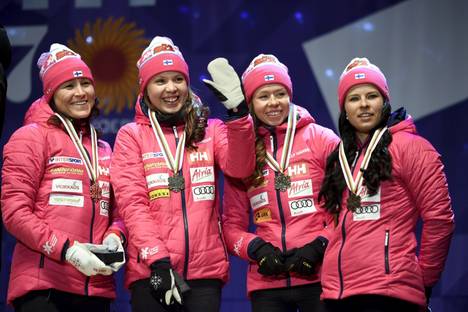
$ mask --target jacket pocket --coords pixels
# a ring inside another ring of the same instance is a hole
[[[39,268],[44,268],[44,266],[45,256],[42,254],[40,254]]]
[[[390,274],[389,254],[389,247],[390,235],[390,231],[388,230],[385,231],[384,251],[385,272],[386,274]]]
[[[228,261],[228,254],[226,246],[222,232],[222,227],[221,222],[218,218],[218,228],[219,236],[221,240],[223,247],[225,258],[226,261]]]

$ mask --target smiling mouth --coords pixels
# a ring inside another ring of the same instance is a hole
[[[277,117],[281,116],[281,113],[283,112],[279,111],[271,111],[264,114],[269,117]]]
[[[374,115],[371,113],[362,113],[357,116],[360,118],[366,118],[371,117]]]
[[[72,105],[75,105],[80,106],[88,104],[88,103],[87,99],[86,101],[81,101],[73,102]]]
[[[165,104],[170,105],[174,105],[178,104],[179,100],[179,96],[172,96],[170,97],[166,97],[162,99]]]

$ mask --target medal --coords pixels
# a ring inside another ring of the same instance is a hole
[[[168,178],[168,185],[170,190],[175,192],[179,192],[185,189],[185,180],[183,176],[179,174],[178,174]]]
[[[176,148],[175,159],[173,155],[162,130],[158,122],[154,111],[148,108],[148,114],[152,126],[153,132],[157,140],[159,145],[162,149],[162,152],[168,168],[172,171],[173,175],[168,178],[168,186],[171,191],[175,192],[179,192],[185,189],[185,181],[183,176],[181,172],[183,161],[185,146],[185,130],[179,139],[177,129],[175,126],[173,127],[174,135],[176,139]]]
[[[279,191],[284,192],[291,186],[291,178],[283,172],[288,168],[289,164],[290,156],[293,145],[294,138],[296,127],[296,122],[297,108],[294,104],[290,103],[288,119],[288,123],[284,141],[280,165],[273,156],[268,152],[266,152],[266,162],[277,174],[274,181],[275,189]],[[273,141],[271,144],[272,152],[273,150]],[[270,137],[272,141],[274,137]]]
[[[96,202],[100,200],[102,196],[102,190],[99,186],[98,183],[93,183],[90,187],[90,195],[92,199]]]
[[[54,114],[60,119],[77,150],[80,155],[82,160],[84,164],[89,177],[91,181],[90,190],[90,196],[96,203],[100,200],[102,196],[102,189],[99,187],[98,180],[99,175],[98,170],[98,157],[97,134],[95,129],[90,123],[91,145],[92,152],[91,150],[92,159],[90,159],[87,152],[73,126],[73,125],[69,119],[62,117],[60,114],[56,113]]]
[[[350,192],[347,202],[347,208],[353,212],[361,206],[361,198],[358,193],[362,186],[364,178],[363,177],[363,172],[367,169],[373,152],[387,129],[387,127],[375,130],[363,158],[355,179],[351,170],[348,163],[344,149],[344,145],[342,141],[340,142],[339,149],[339,159],[343,175],[345,179],[348,188]]]
[[[359,195],[355,195],[357,194],[351,192],[347,200],[347,207],[349,210],[354,212],[355,210],[361,206],[361,198]]]
[[[278,191],[285,192],[291,185],[291,180],[289,176],[284,174],[285,173],[277,173],[279,174],[275,176],[275,189],[280,190]]]

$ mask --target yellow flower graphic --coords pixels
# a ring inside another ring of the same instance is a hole
[[[92,25],[88,22],[84,25],[83,31],[76,30],[74,39],[68,41],[68,46],[73,50],[79,53],[84,61],[91,67],[95,81],[96,89],[96,93],[100,101],[99,108],[106,115],[113,111],[121,112],[125,107],[132,108],[138,91],[138,74],[136,63],[140,56],[144,48],[148,45],[149,41],[143,37],[144,30],[136,28],[135,23],[125,22],[123,17],[116,19],[110,17],[104,21],[100,18],[95,21]]]

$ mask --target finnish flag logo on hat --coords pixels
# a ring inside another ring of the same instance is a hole
[[[174,65],[173,64],[173,60],[171,59],[164,59],[163,61],[163,65],[166,66]]]
[[[264,78],[265,81],[273,81],[275,78],[273,74],[267,74],[269,75],[265,75]]]
[[[356,72],[355,77],[356,80],[361,79],[365,79],[366,77],[365,73],[357,73]]]
[[[83,72],[80,70],[76,71],[73,71],[73,76],[75,77],[79,77],[83,76]]]

